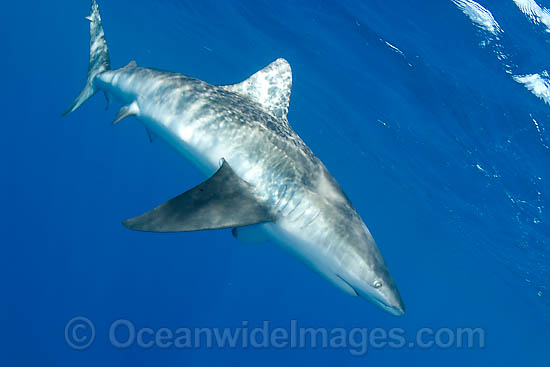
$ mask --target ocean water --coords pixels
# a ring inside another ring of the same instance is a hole
[[[3,3],[0,27],[2,38],[2,159],[0,200],[2,204],[0,272],[0,364],[7,366],[170,365],[187,366],[308,365],[550,366],[550,232],[547,202],[550,188],[550,3],[541,0],[335,1],[246,1],[106,0],[99,3],[114,68],[135,60],[139,65],[175,71],[216,84],[237,83],[278,57],[285,57],[293,68],[293,86],[289,117],[292,126],[336,177],[372,232],[396,281],[408,310],[404,317],[389,316],[367,302],[347,296],[273,244],[244,245],[236,241],[228,230],[182,234],[153,234],[130,232],[119,223],[201,183],[205,179],[185,160],[160,140],[150,144],[144,128],[133,118],[111,127],[118,105],[105,112],[105,101],[99,94],[67,118],[59,117],[85,83],[88,48],[88,0]],[[246,338],[232,345],[176,345],[176,334],[199,329],[251,332],[260,328],[290,332],[293,325],[346,334],[345,343],[283,345]],[[384,334],[397,330],[407,339],[403,345],[376,343],[371,330]],[[481,329],[474,345],[458,345],[457,329]],[[92,330],[83,320],[94,324],[93,344],[86,345]]]

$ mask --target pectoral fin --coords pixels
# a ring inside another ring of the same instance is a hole
[[[220,168],[211,178],[181,195],[140,216],[124,221],[123,224],[129,229],[148,232],[181,232],[216,229],[245,226],[270,221],[274,219],[268,207],[257,199],[250,184],[239,178],[225,160]]]

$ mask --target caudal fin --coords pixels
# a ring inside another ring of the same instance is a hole
[[[110,61],[108,49],[104,34],[98,5],[96,0],[91,0],[91,10],[90,14],[87,18],[90,22],[90,54],[88,70],[88,76],[86,84],[84,88],[68,109],[63,114],[63,116],[73,112],[81,105],[96,93],[96,89],[94,85],[94,80],[97,75],[107,70],[110,70]]]

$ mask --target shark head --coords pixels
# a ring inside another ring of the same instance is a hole
[[[342,251],[347,252],[336,272],[341,287],[349,293],[369,301],[373,303],[384,311],[396,316],[402,316],[405,312],[405,306],[396,285],[384,260],[375,242],[367,228],[361,222],[350,232],[355,233],[339,240],[348,243],[340,247]]]
[[[386,270],[375,275],[375,279],[372,281],[359,283],[354,289],[358,292],[359,296],[370,301],[383,310],[395,316],[403,316],[405,312],[405,306],[398,290],[389,272]]]
[[[378,263],[377,266],[371,267],[360,274],[349,272],[345,275],[338,275],[338,278],[344,282],[348,287],[352,289],[355,295],[371,302],[384,311],[395,316],[403,316],[405,313],[405,305],[395,284],[385,264]]]
[[[323,174],[319,175],[316,182],[316,189],[321,199],[317,201],[325,214],[319,221],[308,236],[314,238],[314,242],[322,241],[327,243],[333,259],[337,259],[320,271],[338,287],[347,293],[368,300],[392,315],[401,316],[405,314],[405,307],[398,290],[378,247],[369,230],[339,185],[324,166],[321,167]],[[320,240],[316,237],[319,232]],[[317,267],[322,269],[322,265]]]

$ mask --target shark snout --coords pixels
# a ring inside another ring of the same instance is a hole
[[[403,316],[405,313],[405,306],[403,301],[397,289],[395,288],[385,291],[383,291],[379,297],[374,297],[374,302],[381,308],[385,311],[395,316]]]
[[[405,313],[405,306],[400,294],[392,278],[386,276],[384,280],[377,279],[373,281],[363,281],[353,277],[346,279],[343,277],[339,277],[343,280],[352,288],[357,296],[374,303],[378,307],[386,312],[395,316],[403,316]]]

